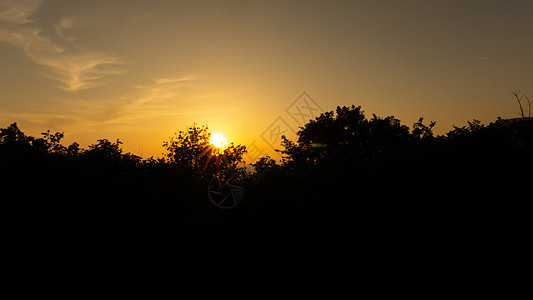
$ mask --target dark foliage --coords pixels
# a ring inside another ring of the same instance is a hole
[[[0,258],[8,261],[12,258],[51,259],[90,262],[162,263],[166,261],[182,265],[254,265],[259,263],[255,253],[261,248],[261,256],[267,263],[297,261],[303,263],[311,258],[326,264],[341,263],[333,252],[366,236],[361,225],[382,224],[393,227],[402,224],[415,224],[433,228],[441,226],[489,226],[495,224],[515,224],[527,221],[525,203],[531,198],[529,188],[532,181],[533,123],[529,118],[496,121],[486,126],[474,120],[441,136],[433,135],[434,121],[426,125],[421,117],[411,129],[392,116],[366,118],[360,107],[351,106],[324,113],[301,128],[294,142],[283,137],[283,161],[279,163],[269,157],[263,157],[251,165],[256,172],[250,174],[242,165],[245,146],[232,144],[222,151],[210,145],[208,128],[194,125],[164,143],[166,157],[145,159],[122,151],[120,142],[103,139],[83,150],[77,142],[67,146],[61,144],[63,133],[44,132],[39,139],[25,135],[15,123],[0,130],[0,218],[7,247]],[[211,206],[206,196],[206,184],[212,177],[225,178],[236,177],[246,189],[246,199],[235,210],[223,211]],[[329,256],[317,260],[314,252],[295,254],[294,249],[326,249]]]
[[[163,146],[167,151],[167,156],[169,164],[179,168],[185,168],[191,171],[200,179],[207,180],[213,177],[224,177],[230,174],[239,174],[244,175],[244,168],[238,165],[243,162],[243,156],[246,151],[246,147],[241,145],[235,145],[232,143],[223,150],[218,149],[210,143],[211,134],[206,126],[201,127],[193,125],[185,131],[181,131],[171,138],[170,141],[164,142]]]

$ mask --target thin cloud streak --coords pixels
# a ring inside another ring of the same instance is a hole
[[[138,128],[138,124],[156,123],[176,116],[211,115],[234,112],[237,108],[221,107],[214,107],[204,104],[202,97],[209,94],[204,88],[201,82],[193,76],[184,76],[186,77],[165,78],[153,79],[151,84],[134,86],[136,89],[131,92],[112,98],[86,99],[64,99],[64,105],[70,108],[72,112],[80,111],[84,112],[83,118],[88,122],[93,122],[103,125],[125,126],[133,129]]]
[[[67,37],[62,30],[70,28],[74,22],[74,18],[63,18],[55,28],[59,36],[67,46],[65,48],[42,34],[41,30],[27,25],[29,17],[42,5],[42,1],[3,1],[1,7],[5,8],[0,13],[0,20],[10,22],[19,25],[0,27],[0,40],[9,43],[23,51],[27,57],[37,64],[48,67],[53,73],[45,76],[63,83],[58,88],[72,92],[95,87],[101,84],[100,80],[106,75],[118,75],[125,72],[117,69],[116,65],[121,64],[120,60],[116,57],[95,51],[85,49],[76,45],[72,44],[73,39]]]
[[[70,116],[58,114],[50,113],[34,113],[30,112],[24,113],[4,112],[0,111],[0,126],[6,126],[14,122],[21,124],[35,130],[42,131],[49,129],[61,130],[62,131],[75,125],[79,125],[82,121],[74,116]]]
[[[54,29],[56,33],[62,40],[72,42],[76,39],[73,38],[75,37],[67,36],[67,31],[73,28],[74,26],[75,20],[72,16],[68,18],[62,18],[60,22],[58,24],[54,25]]]
[[[42,6],[43,2],[42,0],[4,0],[0,2],[0,21],[18,24],[25,24],[33,22],[29,18],[34,12]]]
[[[117,126],[123,122],[127,122],[137,120],[156,119],[163,116],[174,115],[184,115],[197,113],[193,110],[185,112],[181,110],[177,113],[177,100],[185,96],[180,93],[181,88],[188,84],[192,80],[188,77],[175,78],[160,80],[152,80],[153,83],[148,85],[137,85],[133,91],[111,98],[97,98],[89,99],[73,98],[69,97],[61,100],[63,106],[73,114],[77,112],[83,112],[83,115],[76,116],[84,121],[84,123],[102,126],[113,124]]]

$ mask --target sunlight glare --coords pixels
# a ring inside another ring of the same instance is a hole
[[[210,142],[213,145],[218,148],[222,148],[226,146],[227,141],[225,137],[221,134],[217,133],[215,133],[211,135]]]

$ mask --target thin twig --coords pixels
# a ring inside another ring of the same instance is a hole
[[[529,111],[528,117],[531,117],[531,105],[533,104],[533,100],[530,100],[526,94],[524,93],[523,95],[526,99],[528,103],[528,107]]]
[[[512,91],[510,92],[514,95],[518,102],[520,109],[520,113],[523,119],[525,117],[524,114],[523,108],[521,104],[521,100],[522,96],[521,97],[517,96],[520,94],[520,91]]]

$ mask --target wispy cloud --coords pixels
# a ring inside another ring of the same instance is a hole
[[[189,114],[193,112],[175,108],[184,101],[181,101],[191,95],[187,95],[183,92],[183,88],[191,84],[192,79],[188,77],[157,79],[146,85],[138,85],[133,89],[127,92],[108,98],[104,97],[92,98],[88,98],[68,97],[62,100],[62,107],[74,114],[79,111],[84,114],[76,117],[88,124],[97,124],[106,126],[149,119],[155,119],[173,114],[178,115]]]
[[[72,17],[63,17],[55,26],[54,24],[54,29],[57,35],[62,39],[66,41],[73,42],[74,40],[73,36],[68,36],[68,31],[75,27],[76,20]]]
[[[58,114],[50,113],[28,112],[21,113],[0,111],[0,126],[6,126],[13,122],[23,123],[24,125],[29,127],[34,130],[43,130],[47,129],[56,130],[64,130],[80,122],[80,120],[73,116],[69,116]]]
[[[221,105],[217,101],[217,96],[223,96],[217,90],[213,91],[212,87],[196,76],[179,76],[168,78],[159,78],[153,79],[151,84],[136,86],[137,90],[137,96],[134,100],[129,102],[123,109],[127,113],[123,115],[123,119],[133,119],[160,118],[178,116],[203,116],[234,112],[238,108]]]
[[[487,60],[490,58],[486,57],[478,56],[473,58],[475,58],[476,59],[483,60]]]
[[[189,81],[193,78],[189,77],[179,77],[177,78],[167,78],[155,79],[153,80],[156,87],[157,86],[172,83],[177,83]]]
[[[123,72],[115,67],[121,62],[117,57],[83,48],[73,44],[73,39],[68,37],[64,31],[72,27],[75,18],[64,18],[54,27],[63,44],[61,45],[42,35],[42,30],[31,25],[29,19],[42,4],[42,1],[15,1],[5,0],[0,3],[0,20],[13,24],[0,29],[0,41],[7,42],[19,48],[35,63],[48,67],[52,72],[45,76],[61,82],[60,88],[69,91],[75,91],[94,87],[99,85],[104,75],[113,75],[120,74]]]
[[[18,24],[24,24],[32,22],[29,18],[34,12],[42,6],[43,0],[2,0],[0,3],[0,21]]]
[[[180,76],[168,78],[157,78],[146,84],[135,86],[135,89],[127,93],[108,99],[103,98],[66,100],[65,105],[70,107],[74,111],[83,111],[85,118],[105,125],[127,124],[136,128],[141,124],[155,123],[163,122],[177,116],[206,116],[232,112],[237,109],[213,104],[215,98],[212,91],[201,80],[194,76]]]
[[[185,77],[163,78],[153,79],[151,84],[147,85],[137,85],[136,87],[141,95],[136,102],[139,103],[154,103],[165,99],[174,98],[178,96],[181,89],[194,80],[190,75]]]
[[[177,116],[183,116],[202,113],[193,107],[183,107],[184,99],[188,99],[192,96],[184,91],[184,88],[194,84],[190,76],[177,78],[156,79],[145,85],[140,85],[128,92],[111,97],[88,98],[71,95],[61,99],[56,99],[56,105],[63,108],[61,113],[48,110],[39,110],[23,112],[17,112],[3,111],[0,106],[0,126],[16,121],[36,130],[59,128],[56,130],[67,128],[71,130],[95,130],[105,128],[110,129],[138,131],[148,124],[156,124],[166,118]]]

